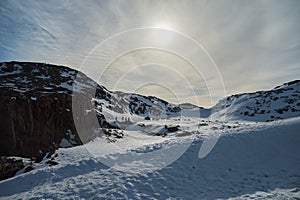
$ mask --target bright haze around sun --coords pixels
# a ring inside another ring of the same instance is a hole
[[[1,15],[0,22],[0,61],[22,61],[43,62],[69,66],[78,70],[84,61],[100,43],[115,35],[129,30],[146,28],[161,29],[155,36],[157,40],[164,42],[171,47],[182,44],[178,38],[170,36],[170,32],[183,35],[199,44],[203,48],[200,56],[198,50],[184,46],[179,47],[190,56],[201,60],[205,55],[211,57],[214,63],[202,62],[201,67],[195,66],[184,57],[165,49],[145,48],[129,52],[113,60],[109,66],[93,65],[95,71],[102,71],[106,67],[99,83],[112,90],[118,90],[126,92],[132,92],[159,97],[174,103],[181,103],[188,102],[207,107],[211,106],[225,95],[266,89],[270,89],[274,86],[299,78],[300,72],[300,28],[299,24],[300,14],[300,2],[296,0],[282,1],[278,0],[272,1],[161,1],[114,1],[37,1],[3,0],[0,4]],[[207,71],[201,71],[202,67],[211,68],[218,67],[215,76],[207,75]],[[221,81],[225,84],[223,88],[213,84]],[[147,39],[146,35],[135,39]],[[119,48],[119,44],[115,44],[115,49]],[[211,87],[216,87],[212,94]],[[151,40],[155,41],[152,34]]]

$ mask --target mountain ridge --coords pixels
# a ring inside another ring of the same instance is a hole
[[[52,152],[61,147],[80,145],[89,141],[96,137],[93,133],[93,124],[84,124],[87,134],[78,136],[72,113],[72,96],[75,92],[86,101],[93,101],[94,104],[78,105],[82,110],[79,117],[84,118],[87,123],[92,116],[96,115],[99,123],[106,137],[120,138],[124,136],[118,132],[107,132],[106,129],[122,129],[143,120],[158,120],[171,117],[190,116],[198,118],[209,118],[213,120],[218,120],[225,116],[229,119],[239,119],[251,121],[272,121],[291,117],[300,116],[300,80],[295,80],[276,87],[272,90],[238,94],[226,97],[210,108],[199,107],[189,103],[184,103],[176,105],[156,97],[117,91],[113,92],[95,82],[81,72],[68,67],[42,63],[26,62],[5,62],[0,64],[0,101],[3,106],[0,109],[0,118],[2,122],[0,126],[0,136],[8,140],[1,140],[0,155],[12,155],[30,157],[39,157]],[[177,128],[162,127],[164,133],[168,130],[180,130]],[[93,87],[97,89],[95,95],[89,94]],[[78,84],[74,85],[75,77]],[[272,102],[279,102],[279,106]],[[86,109],[91,111],[86,114]]]
[[[92,135],[91,124],[84,125],[90,134],[86,136],[78,135],[74,123],[72,112],[72,97],[73,93],[79,94],[83,101],[78,105],[83,111],[78,117],[86,119],[85,122],[89,122],[93,115],[96,115],[101,128],[108,128],[119,129],[112,123],[108,123],[105,116],[101,113],[105,106],[114,112],[127,112],[127,114],[135,114],[144,117],[149,117],[146,111],[154,114],[158,114],[172,112],[177,112],[181,109],[165,101],[155,97],[148,97],[134,94],[118,93],[125,98],[119,99],[117,95],[96,83],[81,72],[67,67],[42,63],[22,62],[5,62],[0,64],[0,104],[5,105],[0,108],[0,119],[2,122],[0,126],[0,136],[8,140],[1,140],[0,151],[0,155],[10,155],[30,157],[36,157],[43,156],[48,152],[53,152],[53,150],[59,147],[62,139],[66,139],[70,146],[82,144],[91,140],[94,136]],[[88,102],[95,98],[95,104],[91,106],[90,104],[82,105],[82,102]],[[94,96],[89,92],[96,87],[96,94]],[[92,110],[86,116],[86,110]],[[75,77],[78,84],[74,85]],[[129,106],[127,110],[125,106]]]

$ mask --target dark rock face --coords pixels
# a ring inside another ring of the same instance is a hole
[[[37,157],[41,152],[45,153],[56,147],[60,142],[62,138],[67,138],[67,132],[77,133],[74,125],[72,113],[65,110],[71,107],[71,97],[67,94],[50,94],[46,96],[40,96],[37,101],[25,96],[21,97],[17,97],[14,101],[8,96],[1,95],[0,100],[0,106],[1,104],[0,113],[1,113],[0,118],[1,122],[0,129],[1,138],[4,138],[0,142],[0,153],[6,155],[29,156]],[[76,144],[81,144],[81,140],[77,136],[73,142]]]
[[[3,180],[14,176],[20,169],[24,168],[24,166],[22,160],[18,160],[11,158],[6,158],[5,156],[1,156],[0,159],[0,180]]]
[[[102,130],[113,129],[119,129],[118,123],[110,122],[106,121],[105,114],[101,111],[104,107],[118,113],[123,113],[139,115],[144,117],[150,114],[159,115],[164,114],[167,116],[180,111],[179,107],[157,98],[119,92],[111,92],[104,87],[99,85],[82,73],[70,68],[41,63],[15,62],[0,63],[0,155],[9,156],[36,157],[36,160],[41,160],[49,152],[53,153],[58,147],[68,147],[85,143],[96,137],[95,130],[99,128],[102,129],[101,133],[109,137],[108,132]],[[78,96],[82,100],[72,102],[74,95]],[[77,111],[74,119],[72,108],[76,108]],[[80,123],[80,130],[75,126],[75,123]],[[68,145],[62,145],[62,140],[67,141]],[[94,126],[96,120],[98,127]]]
[[[0,138],[0,155],[11,155],[29,157],[40,157],[58,147],[64,137],[70,144],[75,145],[83,144],[77,134],[72,113],[72,85],[75,77],[78,72],[69,68],[43,64],[10,62],[2,64],[0,76]],[[85,85],[78,92],[85,98],[92,98],[85,96],[87,90],[96,85],[93,81],[81,73],[82,81]],[[78,106],[83,107],[86,105],[79,105]],[[89,118],[88,115],[83,117]]]

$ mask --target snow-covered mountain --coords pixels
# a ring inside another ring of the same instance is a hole
[[[112,92],[108,90],[103,86],[97,84],[82,73],[70,68],[66,67],[40,63],[32,63],[10,62],[10,63],[1,63],[1,89],[8,89],[17,95],[22,94],[28,96],[33,95],[29,97],[34,100],[37,98],[34,95],[38,96],[56,93],[62,93],[71,94],[75,92],[87,93],[91,88],[96,87],[95,102],[115,112],[133,114],[144,116],[156,116],[162,114],[171,115],[171,113],[175,113],[180,111],[179,106],[174,105],[156,97],[146,96],[135,94],[131,94],[120,92]],[[76,88],[73,88],[75,77],[77,81]],[[15,97],[11,96],[13,100]]]
[[[73,121],[72,108],[72,95],[78,94],[88,102],[91,101],[95,104],[77,105],[85,111],[78,117],[85,118],[87,123],[92,116],[96,115],[102,128],[109,129],[143,130],[152,135],[163,135],[177,131],[185,131],[184,127],[180,128],[180,117],[208,118],[212,121],[224,119],[254,121],[270,121],[300,116],[300,81],[294,81],[275,88],[271,90],[230,96],[222,100],[215,106],[207,109],[186,103],[178,105],[174,105],[156,97],[125,93],[119,91],[113,92],[98,84],[82,73],[70,68],[42,63],[16,62],[1,63],[0,72],[0,100],[2,105],[0,118],[1,122],[0,128],[1,136],[8,139],[0,142],[2,155],[33,156],[39,157],[40,151],[43,155],[59,147],[67,147],[88,142],[95,137],[92,133],[80,138]],[[145,120],[158,120],[178,117],[178,122],[171,124],[153,123],[145,128]],[[123,136],[115,132],[103,131],[109,135],[118,138]],[[86,128],[88,133],[95,131],[87,124]],[[96,95],[90,93],[96,87]]]
[[[114,118],[106,120],[112,113],[116,113],[124,118],[128,119],[132,116],[144,119],[145,117],[158,118],[173,116],[180,112],[180,107],[169,103],[156,97],[148,97],[136,94],[128,94],[120,92],[112,92],[108,90],[103,86],[99,85],[82,73],[68,67],[58,66],[42,63],[14,62],[0,63],[0,99],[2,107],[0,109],[0,121],[1,119],[0,132],[1,136],[7,140],[1,140],[0,151],[2,155],[33,156],[38,156],[42,151],[42,155],[60,146],[71,146],[81,144],[88,141],[81,141],[78,135],[74,124],[72,112],[72,95],[78,94],[88,102],[94,100],[94,108],[88,104],[83,106],[81,101],[77,106],[85,110],[92,110],[88,114],[84,111],[81,116],[75,116],[87,119],[96,114],[101,128],[108,128],[119,129],[117,119]],[[96,87],[96,94],[92,96],[91,91]],[[93,138],[92,134],[86,138]],[[120,116],[119,121],[123,120]],[[76,77],[76,85],[74,83]]]
[[[300,117],[300,81],[296,80],[270,90],[244,94],[239,94],[227,97],[211,108],[203,108],[187,103],[175,105],[158,98],[120,92],[110,91],[103,86],[99,85],[82,73],[70,68],[40,63],[10,62],[0,64],[0,137],[5,139],[0,139],[0,179],[8,179],[0,181],[0,198],[7,199],[93,199],[298,199],[300,194],[299,176],[300,177],[299,137]],[[83,111],[74,119],[83,118],[88,122],[90,117],[96,115],[104,135],[95,135],[91,124],[86,125],[87,140],[82,141],[83,137],[77,133],[72,112],[72,95],[78,95],[90,104],[79,103],[75,105]],[[216,145],[205,158],[199,159],[199,149],[206,142],[215,137],[220,137]],[[96,88],[96,95],[90,95],[94,88]],[[172,162],[168,162],[173,156],[177,157]]]

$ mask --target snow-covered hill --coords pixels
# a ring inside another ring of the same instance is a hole
[[[16,176],[0,182],[0,199],[61,199],[218,199],[293,199],[300,198],[300,144],[300,81],[296,80],[270,90],[244,94],[239,94],[227,97],[211,108],[203,108],[187,103],[175,105],[158,98],[109,90],[93,81],[82,73],[70,68],[40,63],[29,63],[11,62],[0,64],[0,103],[5,106],[0,107],[0,136],[6,140],[0,140],[0,153],[8,158],[0,158],[0,176],[8,168],[15,167]],[[88,123],[90,115],[96,115],[104,135],[96,135],[88,125],[85,131],[90,134],[83,143],[81,135],[77,134],[72,113],[72,96],[78,94],[85,100],[92,103],[90,107],[81,103],[77,105],[81,110]],[[206,157],[199,159],[199,150],[202,144],[216,137],[220,137],[216,145]],[[94,88],[96,88],[96,95],[90,95]],[[27,158],[37,153],[37,158]]]
[[[143,116],[153,116],[164,115],[168,116],[180,111],[179,106],[174,105],[156,97],[146,96],[135,94],[129,94],[121,92],[112,92],[108,90],[103,86],[97,84],[82,73],[70,68],[41,63],[15,62],[8,63],[2,63],[0,67],[1,87],[2,91],[6,88],[15,93],[21,93],[24,95],[32,94],[31,99],[36,99],[35,93],[40,96],[54,93],[64,93],[71,94],[74,92],[80,92],[84,93],[94,87],[97,87],[95,103],[96,102],[115,112],[133,114]],[[77,80],[75,89],[73,86],[75,78]],[[16,98],[12,94],[12,99]]]
[[[242,119],[248,121],[272,121],[280,119],[285,119],[300,116],[300,80],[294,80],[296,81],[289,82],[268,91],[262,91],[251,93],[233,95],[226,98],[222,100],[215,106],[211,109],[215,112],[214,115],[215,118],[225,115],[226,118],[231,120],[238,119]]]

